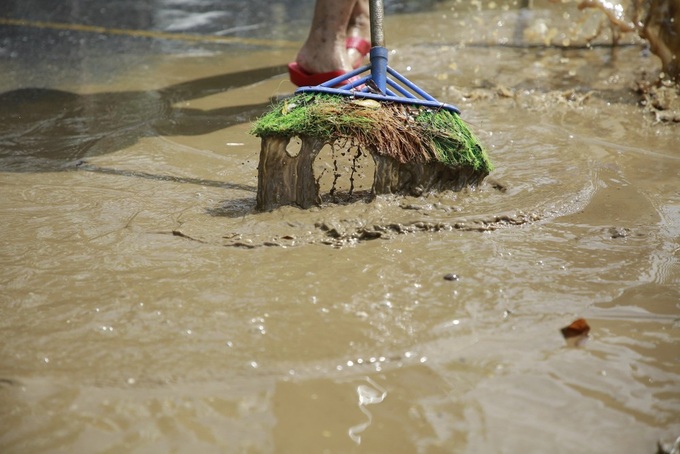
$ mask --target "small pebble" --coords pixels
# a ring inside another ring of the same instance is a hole
[[[457,274],[449,273],[445,275],[444,274],[444,279],[450,281],[456,281],[460,280],[460,278]]]
[[[629,229],[618,227],[610,227],[609,232],[610,236],[612,239],[625,238],[627,237],[629,233]]]

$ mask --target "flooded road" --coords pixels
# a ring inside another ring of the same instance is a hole
[[[0,102],[0,258],[0,451],[4,453],[99,452],[306,453],[655,452],[657,441],[672,442],[680,435],[680,133],[677,124],[660,122],[638,105],[635,82],[657,72],[660,64],[631,36],[612,52],[606,34],[589,47],[581,44],[598,26],[600,13],[539,1],[530,12],[502,2],[480,9],[451,0],[385,18],[391,65],[439,99],[456,104],[488,149],[496,169],[478,190],[327,205],[307,210],[285,207],[266,213],[254,212],[260,140],[248,134],[251,120],[267,110],[271,98],[294,91],[284,72],[307,28],[271,24],[222,35],[206,24],[207,35],[240,38],[232,42],[188,41],[178,35],[195,29],[165,22],[117,25],[177,35],[152,38],[70,30],[63,37],[88,44],[63,64],[22,47],[21,35],[66,33],[34,26],[4,25]],[[591,325],[590,340],[578,348],[566,346],[559,330],[581,316]],[[89,43],[118,39],[128,53],[108,55]],[[281,19],[297,13],[282,6]]]

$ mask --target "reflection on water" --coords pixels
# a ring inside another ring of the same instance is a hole
[[[94,446],[112,452],[653,452],[658,439],[671,442],[680,434],[679,293],[680,269],[677,133],[673,126],[656,124],[638,108],[630,91],[640,66],[652,72],[658,63],[641,57],[639,47],[619,48],[615,59],[608,48],[576,49],[453,46],[462,30],[447,31],[446,18],[459,3],[445,1],[433,12],[390,17],[386,26],[405,31],[394,39],[396,67],[412,61],[411,78],[437,97],[456,103],[490,150],[496,166],[489,183],[475,191],[399,197],[303,210],[287,207],[267,213],[254,213],[259,143],[239,115],[254,116],[274,95],[293,89],[276,70],[288,57],[275,50],[248,55],[158,57],[146,67],[114,74],[116,89],[96,86],[5,91],[14,108],[3,105],[0,214],[2,271],[0,277],[0,452],[91,452]],[[505,29],[513,10],[500,8],[456,17],[479,23],[480,33]],[[558,330],[580,316],[591,326],[589,342],[577,348],[567,346]],[[573,12],[553,3],[534,12],[555,22]],[[237,58],[242,70],[224,71]],[[59,172],[72,159],[87,161]]]
[[[183,107],[182,103],[234,89],[284,72],[282,65],[193,80],[156,90],[80,94],[50,89],[19,89],[0,94],[0,160],[5,171],[52,171],[73,167],[74,161],[116,151],[131,146],[142,137],[154,135],[201,135],[240,123],[267,110],[268,102],[205,110]]]
[[[365,431],[371,424],[373,419],[372,413],[366,407],[369,405],[374,405],[383,402],[387,395],[387,391],[369,377],[365,378],[370,385],[359,385],[357,388],[357,392],[359,400],[359,407],[362,413],[367,417],[367,421],[358,425],[351,427],[348,432],[350,438],[359,445],[361,442],[361,433]]]

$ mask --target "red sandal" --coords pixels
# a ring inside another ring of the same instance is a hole
[[[336,77],[342,76],[347,71],[340,70],[322,73],[311,73],[304,69],[297,62],[288,63],[289,76],[292,83],[300,87],[305,86],[315,86],[323,83]]]
[[[357,36],[354,36],[346,38],[346,49],[355,49],[360,53],[361,57],[353,65],[355,69],[360,66],[364,58],[370,51],[371,45],[368,41],[361,37]]]
[[[347,72],[340,70],[322,73],[311,73],[303,68],[296,62],[293,62],[288,64],[289,75],[291,82],[300,87],[305,86],[315,86],[337,77],[341,76]],[[363,56],[355,62],[354,67],[356,69],[361,65],[363,58],[369,53],[371,46],[367,40],[357,36],[346,38],[346,49],[355,49]]]

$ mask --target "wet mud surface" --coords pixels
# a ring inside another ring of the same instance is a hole
[[[329,195],[335,183],[346,189],[349,180],[334,182],[332,154],[319,160],[323,204],[305,210],[288,206],[260,213],[256,209],[260,140],[248,134],[251,121],[271,106],[271,98],[293,91],[283,69],[296,49],[279,46],[202,46],[183,45],[180,52],[157,53],[142,46],[141,55],[122,56],[117,69],[105,76],[94,70],[105,57],[85,52],[77,79],[72,65],[44,73],[42,83],[19,56],[7,59],[0,80],[0,225],[2,229],[0,286],[0,452],[43,452],[229,452],[654,452],[658,442],[670,447],[680,434],[680,360],[677,349],[680,334],[680,160],[677,123],[667,117],[678,101],[671,87],[655,85],[662,64],[630,33],[612,50],[608,28],[588,45],[603,16],[598,10],[579,11],[574,3],[537,2],[528,12],[502,2],[482,8],[447,0],[410,13],[386,17],[390,64],[438,98],[457,105],[488,150],[496,169],[475,189],[397,196],[365,197],[372,181],[370,165],[357,172],[353,199]],[[580,317],[589,322],[589,340],[578,347],[567,346],[559,330]]]
[[[268,211],[288,205],[306,209],[321,205],[323,201],[320,182],[324,169],[318,174],[314,171],[320,167],[316,162],[324,146],[332,149],[329,163],[333,168],[333,182],[325,199],[335,201],[341,197],[342,189],[338,182],[344,172],[349,174],[347,178],[349,185],[344,192],[344,203],[361,200],[369,202],[377,196],[386,194],[407,195],[418,195],[476,188],[488,173],[468,166],[454,166],[435,161],[431,162],[406,161],[400,162],[388,156],[384,156],[372,146],[366,154],[360,146],[338,146],[338,141],[329,142],[314,136],[293,137],[269,136],[262,139],[258,171],[258,187],[255,207],[259,211]],[[372,161],[372,183],[369,190],[356,197],[355,192],[355,175],[366,166],[367,153]],[[288,150],[291,139],[301,141],[301,146],[294,156]],[[348,165],[338,165],[337,154],[350,157]]]

